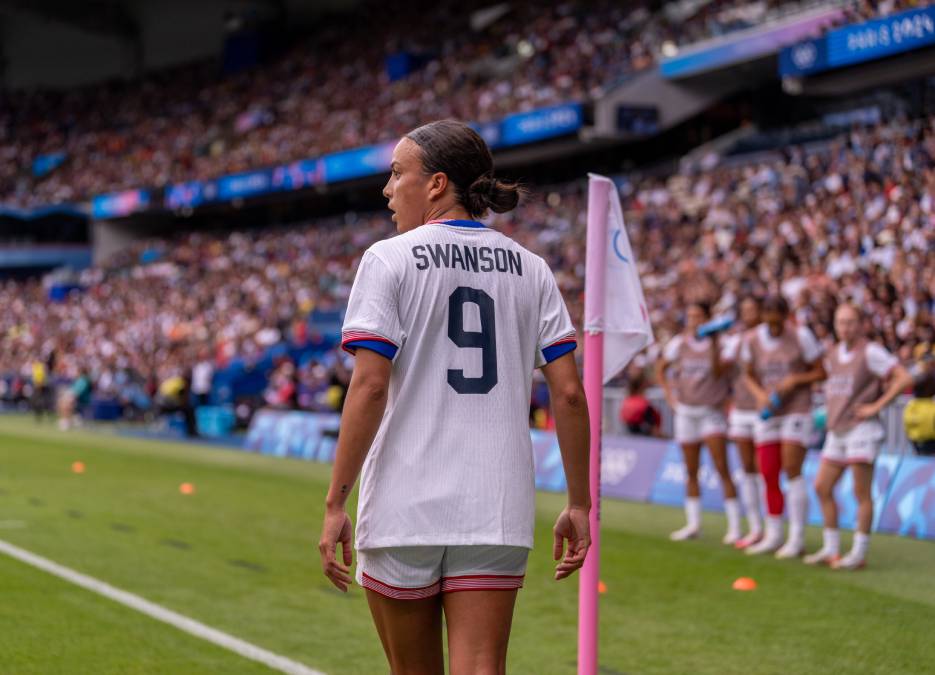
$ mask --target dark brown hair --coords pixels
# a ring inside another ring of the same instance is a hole
[[[405,135],[421,148],[423,169],[429,174],[445,173],[452,184],[458,201],[468,212],[473,219],[483,217],[489,209],[499,214],[509,211],[516,207],[524,190],[518,184],[501,181],[493,176],[493,158],[485,140],[473,129],[464,123],[453,120],[440,120],[423,125]]]
[[[776,311],[784,317],[789,315],[789,308],[788,303],[784,297],[780,295],[768,295],[762,303],[761,308],[762,312],[767,312]]]
[[[706,318],[711,318],[711,303],[707,301],[696,300],[689,303],[688,307],[694,306],[699,308],[702,311]]]

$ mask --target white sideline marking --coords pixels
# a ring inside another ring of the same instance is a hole
[[[0,539],[0,551],[20,561],[119,603],[178,629],[265,665],[270,668],[289,675],[325,675],[302,664],[264,649],[156,604],[136,595],[112,586],[106,583],[63,566]]]

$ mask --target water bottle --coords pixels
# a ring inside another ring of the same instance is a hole
[[[760,412],[760,418],[765,421],[772,417],[778,410],[782,403],[781,398],[778,393],[774,392],[769,396],[769,401],[766,407],[763,408]]]
[[[701,339],[714,334],[723,332],[730,329],[735,322],[736,318],[733,313],[730,313],[718,316],[699,326],[696,332],[696,338]]]

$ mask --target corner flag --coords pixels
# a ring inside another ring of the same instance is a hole
[[[606,177],[589,174],[585,297],[584,387],[588,403],[590,423],[590,462],[589,473],[592,504],[590,523],[592,545],[580,575],[579,600],[578,675],[598,675],[598,601],[600,538],[600,460],[602,427],[603,385],[623,369],[637,353],[654,341],[651,325],[634,257],[626,231],[618,192],[613,182]]]

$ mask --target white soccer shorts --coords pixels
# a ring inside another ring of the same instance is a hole
[[[774,416],[766,420],[757,419],[754,430],[754,439],[757,444],[772,443],[794,443],[807,448],[813,431],[813,419],[811,413],[791,413],[786,415]]]
[[[690,406],[678,404],[675,411],[674,426],[674,432],[676,443],[699,443],[709,437],[725,436],[727,432],[727,422],[724,413],[719,409],[708,406]]]
[[[836,464],[873,463],[879,454],[885,434],[883,427],[879,422],[870,420],[860,423],[849,431],[842,434],[831,432],[827,433],[821,456],[823,460]]]
[[[754,410],[747,410],[731,409],[728,418],[728,437],[735,440],[753,440],[754,436],[754,430],[759,416],[759,412]]]
[[[522,547],[495,545],[461,545],[457,546],[413,546],[359,550],[356,577],[358,584],[379,594],[394,599],[413,600],[431,597],[440,593],[482,590],[513,590],[523,587],[529,549]]]

